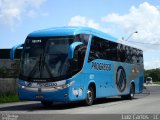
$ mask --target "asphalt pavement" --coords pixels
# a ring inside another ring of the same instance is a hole
[[[9,115],[13,115],[13,117],[17,117],[16,115],[26,116],[27,117],[31,116],[29,119],[33,120],[36,119],[32,116],[40,116],[38,120],[42,119],[44,120],[48,118],[47,116],[51,116],[53,119],[52,115],[57,116],[55,115],[60,115],[59,117],[65,118],[62,116],[67,115],[65,116],[72,114],[76,115],[76,120],[81,119],[83,118],[78,115],[90,115],[95,117],[95,115],[99,115],[101,114],[106,115],[106,114],[110,115],[114,114],[115,116],[116,114],[120,115],[121,119],[126,116],[121,116],[124,114],[151,114],[158,115],[157,120],[160,120],[160,86],[153,84],[155,85],[146,85],[145,84],[146,88],[143,93],[135,95],[135,99],[131,100],[124,100],[119,97],[115,97],[100,99],[96,100],[95,104],[91,106],[84,106],[81,102],[77,103],[66,103],[68,104],[61,103],[57,103],[52,106],[49,107],[49,108],[42,106],[40,102],[22,102],[14,103],[0,104],[0,114],[5,116],[6,114]]]

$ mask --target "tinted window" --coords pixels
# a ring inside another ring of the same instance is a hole
[[[96,59],[102,59],[115,61],[131,63],[131,64],[142,63],[143,63],[143,53],[142,51],[135,48],[130,47],[119,43],[117,43],[100,38],[96,37],[93,37],[92,39],[90,51],[88,62],[89,62]]]

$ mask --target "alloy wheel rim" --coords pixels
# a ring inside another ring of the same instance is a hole
[[[89,104],[92,102],[93,95],[91,91],[92,90],[88,90],[87,95],[87,100]]]
[[[130,94],[133,99],[134,96],[134,89],[132,85],[131,89],[131,93]]]

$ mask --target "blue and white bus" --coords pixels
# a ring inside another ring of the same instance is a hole
[[[19,45],[14,46],[11,50],[10,55],[11,60],[14,60],[14,53],[17,48],[22,47],[22,51],[20,67],[20,72],[18,84],[18,92],[20,100],[39,101],[44,105],[50,105],[54,102],[65,102],[78,101],[83,100],[88,105],[92,105],[96,98],[102,98],[112,96],[122,96],[123,98],[132,99],[135,93],[140,93],[143,89],[144,75],[143,56],[143,51],[117,42],[117,39],[108,34],[99,31],[91,28],[83,27],[59,27],[57,28],[53,28],[40,30],[30,33],[27,37],[24,43]]]

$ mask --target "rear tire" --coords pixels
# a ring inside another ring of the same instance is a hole
[[[122,95],[121,98],[123,99],[130,100],[134,99],[135,91],[134,83],[133,85],[132,83],[130,87],[130,91],[129,95]]]
[[[95,97],[93,88],[90,86],[87,91],[86,100],[85,98],[85,103],[87,106],[91,106],[93,104],[94,100]]]
[[[53,105],[53,101],[41,101],[41,104],[46,107],[51,107]]]
[[[131,84],[130,93],[129,99],[130,97],[130,99],[134,99],[135,91],[135,89],[134,84]]]

